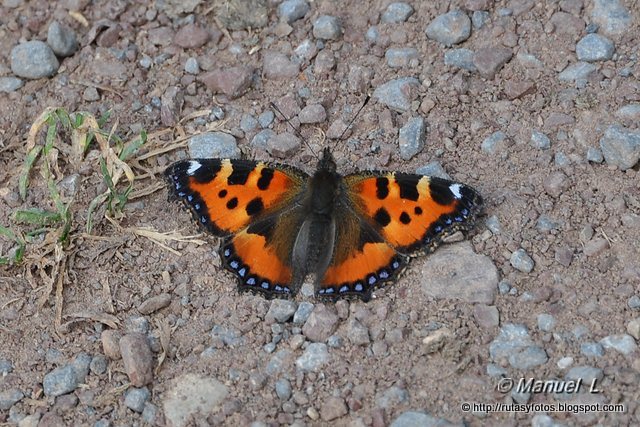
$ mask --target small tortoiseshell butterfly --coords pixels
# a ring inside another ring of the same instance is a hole
[[[180,161],[170,166],[165,173],[173,193],[189,207],[200,224],[215,235],[223,238],[220,254],[226,268],[239,278],[239,289],[257,292],[267,297],[287,298],[296,294],[308,274],[315,274],[316,296],[332,298],[357,296],[368,302],[374,289],[397,276],[411,257],[433,251],[443,238],[455,232],[470,230],[482,204],[482,197],[470,186],[434,177],[396,172],[365,171],[343,176],[336,171],[336,163],[329,149],[325,148],[313,177],[292,166],[246,160],[224,159],[197,159]]]

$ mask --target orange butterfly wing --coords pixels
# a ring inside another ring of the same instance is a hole
[[[330,297],[356,295],[367,301],[373,289],[396,276],[402,269],[409,257],[433,251],[443,238],[459,231],[466,231],[472,228],[475,218],[482,206],[482,198],[474,189],[466,185],[438,178],[412,174],[365,172],[344,177],[347,196],[342,199],[346,206],[338,218],[350,230],[337,233],[334,256],[319,285],[318,295]],[[345,222],[342,218],[352,218]]]
[[[199,223],[215,235],[225,238],[220,250],[226,268],[239,277],[241,290],[258,291],[269,296],[281,294],[285,296],[291,294],[292,268],[289,262],[295,236],[290,230],[300,221],[293,203],[301,194],[308,176],[301,171],[291,167],[244,160],[220,159],[196,159],[177,162],[169,167],[165,173],[174,194],[188,206]]]

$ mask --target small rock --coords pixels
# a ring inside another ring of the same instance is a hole
[[[298,369],[304,372],[316,372],[324,365],[329,362],[330,356],[327,350],[327,345],[323,343],[311,343],[300,357],[296,361],[296,365]]]
[[[395,24],[399,23],[406,22],[409,17],[413,15],[414,11],[413,7],[410,4],[402,2],[395,2],[390,4],[389,4],[383,13],[381,18],[381,22],[384,23]]]
[[[326,422],[334,420],[343,416],[348,413],[348,409],[345,402],[342,398],[338,397],[330,396],[323,402],[320,411],[320,416],[322,420]]]
[[[487,329],[491,329],[499,325],[499,312],[497,307],[483,304],[475,304],[473,311],[474,317],[476,321],[481,328]]]
[[[573,357],[562,357],[562,358],[558,360],[557,365],[560,369],[566,369],[573,364],[574,360]]]
[[[298,115],[298,118],[301,124],[308,124],[321,123],[325,121],[327,117],[325,108],[320,104],[311,104],[303,108]]]
[[[540,314],[537,316],[537,320],[538,328],[542,331],[546,332],[550,332],[554,329],[556,322],[555,317],[549,314]]]
[[[379,102],[394,110],[401,112],[406,112],[410,110],[412,101],[418,96],[418,89],[420,86],[420,82],[416,78],[410,77],[405,77],[392,80],[376,88],[373,95]]]
[[[510,260],[510,264],[516,269],[522,272],[526,273],[530,273],[533,269],[535,264],[533,260],[527,253],[524,249],[518,249],[511,254]]]
[[[185,427],[191,424],[197,414],[208,414],[213,412],[224,400],[228,394],[227,387],[214,378],[208,377],[201,377],[195,374],[189,373],[177,378],[173,381],[171,387],[164,394],[163,405],[165,418],[168,425],[179,427]]]
[[[16,76],[28,79],[37,79],[54,75],[57,71],[60,65],[52,49],[45,43],[41,41],[35,40],[22,43],[16,46],[12,49],[10,54],[11,70]]]
[[[289,300],[276,299],[272,301],[266,316],[267,319],[273,319],[277,322],[282,323],[287,322],[293,316],[296,311],[296,302]]]
[[[548,357],[544,349],[538,346],[528,346],[522,350],[509,356],[509,363],[513,368],[523,370],[528,370],[536,366],[544,364],[548,361]]]
[[[199,64],[197,58],[193,57],[189,57],[185,62],[184,69],[186,73],[190,74],[195,75],[199,74],[200,70]]]
[[[158,424],[157,420],[157,416],[158,408],[154,405],[148,402],[145,405],[141,415],[141,417],[147,424],[152,425],[156,425]],[[93,426],[96,427],[98,426]]]
[[[259,115],[258,117],[258,121],[260,125],[263,129],[268,128],[272,123],[275,117],[275,115],[272,110],[267,110]]]
[[[324,342],[337,329],[339,318],[334,308],[324,304],[317,304],[302,328],[302,332],[310,341],[317,342]]]
[[[279,379],[275,385],[275,390],[277,395],[280,400],[285,401],[289,400],[291,396],[292,392],[292,388],[290,382],[286,379]]]
[[[11,361],[6,359],[0,359],[0,376],[5,376],[13,371],[13,366]]]
[[[412,427],[416,426],[433,427],[437,427],[454,426],[455,424],[443,418],[438,418],[422,412],[411,411],[407,411],[398,416],[388,427]]]
[[[471,21],[467,15],[460,10],[455,10],[436,17],[427,27],[426,32],[427,37],[444,45],[449,46],[460,43],[468,39],[471,33]]]
[[[199,75],[197,79],[204,83],[208,89],[215,93],[222,93],[226,95],[231,99],[237,98],[244,94],[250,87],[253,79],[253,68],[246,66],[238,66],[214,70]]]
[[[640,121],[640,104],[629,104],[621,107],[615,112],[616,117],[624,121],[635,122]]]
[[[505,150],[511,145],[511,141],[504,132],[500,131],[496,131],[483,140],[481,145],[481,149],[485,152],[492,155]]]
[[[173,39],[173,43],[185,49],[195,49],[204,45],[209,41],[210,35],[206,29],[193,23],[189,23],[178,30]]]
[[[580,349],[581,347],[581,352],[584,356],[589,357],[604,357],[604,347],[600,343],[590,342],[586,342],[581,344]]]
[[[583,249],[583,253],[588,256],[596,256],[602,253],[609,248],[609,242],[603,238],[598,237],[593,239],[586,243]]]
[[[639,340],[640,340],[640,318],[638,318],[631,320],[627,325],[627,331],[634,339]]]
[[[299,65],[292,61],[284,54],[280,52],[268,51],[263,56],[263,73],[265,77],[270,80],[289,79],[295,77],[299,71]]]
[[[327,345],[332,348],[340,348],[344,345],[344,341],[342,337],[338,335],[331,335],[327,340]]]
[[[428,176],[432,177],[436,177],[448,180],[452,179],[446,172],[442,166],[439,161],[433,161],[425,165],[420,167],[416,169],[416,174]]]
[[[474,52],[473,62],[479,73],[484,77],[488,79],[493,79],[496,73],[500,71],[505,64],[510,60],[513,54],[511,49],[498,47],[487,47],[485,48],[480,48]]]
[[[590,63],[584,62],[578,62],[567,67],[558,75],[559,80],[564,81],[574,82],[586,80],[597,70],[596,66]]]
[[[88,354],[81,351],[74,359],[71,363],[71,365],[74,369],[76,373],[76,378],[79,383],[84,383],[89,372],[91,362],[93,358]]]
[[[282,158],[282,159],[289,158],[300,150],[301,143],[300,139],[295,135],[286,131],[285,133],[275,135],[267,140],[266,148],[269,153],[275,157]]]
[[[610,40],[603,36],[596,34],[588,34],[578,42],[576,46],[576,54],[579,60],[588,62],[603,61],[611,59],[615,50],[614,44]]]
[[[490,363],[487,366],[487,375],[488,375],[493,378],[497,378],[506,377],[507,375],[507,370],[504,368],[496,364]]]
[[[502,227],[498,217],[495,215],[490,216],[486,219],[485,224],[490,231],[495,235],[501,234],[502,230]]]
[[[352,318],[347,325],[347,337],[353,346],[357,346],[362,345],[366,345],[370,343],[369,333],[368,329],[357,320]]]
[[[413,48],[388,48],[385,54],[385,58],[388,66],[392,68],[404,68],[410,65],[411,61],[418,59],[419,55],[417,49]]]
[[[424,119],[421,117],[416,117],[408,120],[406,125],[401,128],[399,132],[399,141],[400,157],[404,160],[409,160],[424,149],[426,126]]]
[[[70,29],[61,25],[58,21],[53,21],[48,28],[47,43],[58,57],[66,57],[70,56],[78,50],[78,42],[75,33]]]
[[[0,77],[0,92],[10,93],[15,91],[21,88],[24,84],[23,80],[16,77],[12,77]]]
[[[626,356],[631,354],[637,350],[637,346],[633,337],[629,335],[625,334],[621,334],[617,335],[611,335],[604,338],[600,340],[600,344],[606,349],[613,349]]]
[[[125,370],[133,386],[137,387],[141,387],[152,382],[153,378],[153,356],[146,337],[138,333],[131,333],[123,336],[120,340],[119,344]]]
[[[314,65],[313,72],[317,75],[327,74],[335,68],[336,64],[336,60],[333,52],[328,49],[324,49],[318,53],[315,60]]]
[[[132,387],[126,392],[125,396],[124,405],[136,412],[141,413],[143,412],[145,404],[150,398],[151,394],[147,387],[139,388]]]
[[[598,24],[601,29],[606,33],[612,35],[621,35],[627,32],[631,27],[633,22],[631,14],[619,0],[594,0],[591,16],[594,23]]]
[[[571,381],[575,381],[582,380],[583,383],[588,384],[592,384],[594,380],[600,382],[604,377],[604,373],[602,369],[589,366],[577,366],[570,369],[565,376],[565,380]]]
[[[221,132],[208,132],[192,136],[188,141],[188,145],[190,157],[195,159],[200,158],[239,158],[241,154],[240,150],[237,145],[236,138],[227,133]]]
[[[335,40],[341,37],[342,33],[342,28],[338,19],[335,17],[327,15],[322,15],[315,20],[313,24],[313,36],[318,39],[327,40]]]
[[[485,11],[479,11],[477,10],[473,12],[471,20],[472,22],[473,28],[477,30],[483,28],[485,24],[489,21],[490,17],[490,16],[489,12]]]
[[[101,375],[105,373],[107,369],[107,362],[106,358],[102,355],[97,355],[92,358],[92,359],[89,367],[91,372],[96,375]]]
[[[514,100],[530,94],[535,93],[536,89],[535,83],[530,81],[518,81],[508,80],[505,84],[505,94],[509,100]]]
[[[536,148],[544,150],[549,149],[551,144],[549,139],[547,135],[537,130],[532,130],[530,142]]]
[[[224,326],[215,324],[211,331],[212,340],[222,345],[232,347],[236,347],[240,346],[244,344],[245,340],[237,330],[232,328],[228,328]]]
[[[273,137],[277,136],[276,132],[270,129],[264,129],[256,134],[253,138],[251,142],[251,147],[258,148],[263,150],[267,150],[268,142]]]
[[[330,125],[325,134],[326,138],[331,139],[341,139],[344,135],[348,135],[347,131],[348,123],[343,120],[344,119],[339,118],[334,121]]]
[[[532,346],[533,344],[526,326],[518,324],[507,323],[503,325],[499,332],[498,336],[491,342],[489,348],[491,359],[496,362],[499,359],[508,357],[512,354],[524,348]]]
[[[425,352],[428,354],[433,353],[440,350],[446,343],[452,341],[455,337],[453,333],[450,329],[446,328],[442,328],[435,331],[429,335],[423,338],[422,342],[425,347]]]
[[[587,150],[587,154],[586,155],[587,161],[595,163],[602,163],[604,160],[604,156],[601,150],[597,148],[593,147],[589,147]]]
[[[306,39],[296,47],[294,51],[295,55],[299,60],[304,61],[310,61],[316,56],[318,52],[318,48],[316,44],[309,39]]]
[[[0,410],[4,411],[8,411],[14,404],[18,402],[24,398],[24,394],[20,390],[12,388],[0,392]]]
[[[120,331],[108,329],[102,332],[101,336],[101,340],[105,356],[113,360],[116,360],[121,358],[120,350],[119,345],[119,341],[122,335]]]
[[[92,102],[100,100],[100,95],[98,91],[95,87],[87,87],[83,92],[82,96],[84,100],[88,102]]]
[[[599,143],[607,164],[616,166],[622,170],[626,170],[634,167],[640,158],[640,132],[636,131],[632,131],[617,124],[615,124],[608,127],[605,132]]]
[[[299,304],[297,309],[293,317],[293,323],[298,325],[303,324],[307,321],[312,312],[314,308],[314,304],[304,301]]]
[[[567,178],[565,174],[560,171],[552,172],[544,181],[543,186],[546,192],[553,197],[559,197],[562,193],[568,186]]]
[[[165,26],[159,26],[148,30],[148,40],[153,44],[157,46],[169,46],[172,42],[175,35],[174,31],[171,27]]]
[[[309,3],[305,0],[284,0],[278,7],[278,15],[280,19],[290,24],[297,20],[301,19],[309,12],[310,8]]]
[[[444,53],[444,63],[447,65],[459,68],[473,72],[477,71],[476,67],[473,61],[474,55],[474,51],[464,48],[457,49],[453,49],[449,50]]]
[[[170,294],[164,293],[159,295],[154,296],[142,302],[138,307],[138,311],[143,315],[147,315],[166,307],[171,303],[171,298]]]
[[[570,247],[566,246],[563,246],[556,248],[555,255],[555,259],[557,262],[567,268],[571,263],[573,259],[573,251]]]
[[[49,397],[54,397],[69,393],[75,390],[79,383],[76,372],[72,364],[57,368],[45,375],[43,382],[43,390],[45,395]]]
[[[380,40],[380,34],[379,30],[376,26],[373,26],[369,27],[365,35],[365,37],[370,43],[375,44]]]

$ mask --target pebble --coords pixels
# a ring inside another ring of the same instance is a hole
[[[66,57],[70,56],[78,50],[78,42],[75,33],[70,29],[61,25],[58,21],[53,21],[48,28],[47,43],[58,57]]]
[[[319,370],[327,363],[329,362],[330,356],[327,349],[327,345],[323,343],[310,343],[301,356],[295,362],[298,369],[304,372],[315,372]]]
[[[152,382],[153,378],[153,372],[154,362],[152,353],[147,340],[146,336],[138,333],[133,333],[124,335],[119,342],[121,353],[125,370],[133,386],[137,387],[141,387]]]
[[[600,343],[592,342],[586,342],[581,344],[580,348],[583,355],[587,357],[604,357],[604,347]]]
[[[375,98],[381,103],[392,109],[402,113],[410,110],[412,101],[417,98],[420,85],[420,81],[418,79],[411,77],[404,77],[388,81],[381,85],[374,90],[373,97]]]
[[[294,133],[285,132],[281,134],[277,134],[267,140],[266,149],[272,156],[284,159],[289,158],[299,151],[301,145],[301,141]]]
[[[338,327],[339,319],[334,307],[323,304],[317,304],[302,328],[302,332],[311,342],[322,342],[326,341],[328,337],[332,335]]]
[[[23,80],[16,77],[7,76],[9,77],[0,77],[0,92],[10,93],[15,91],[21,88],[24,84]]]
[[[488,79],[493,79],[496,73],[500,71],[505,64],[512,58],[513,53],[511,49],[499,47],[485,47],[474,51],[473,62],[480,75]]]
[[[600,340],[600,344],[606,349],[613,349],[622,354],[626,356],[631,354],[637,350],[637,346],[633,337],[629,335],[625,334],[620,334],[618,335],[611,335],[604,338]]]
[[[378,42],[380,38],[380,34],[379,30],[376,26],[372,26],[370,27],[369,27],[365,35],[365,37],[369,42],[374,44]]]
[[[100,95],[98,91],[95,87],[88,87],[84,89],[82,97],[84,101],[92,102],[100,100]]]
[[[487,371],[487,375],[493,378],[498,378],[507,376],[508,373],[506,369],[498,365],[493,363],[488,363],[486,371]]]
[[[640,297],[636,295],[634,295],[630,297],[627,302],[628,307],[635,310],[640,309]]]
[[[299,325],[304,324],[308,319],[312,312],[314,308],[314,304],[306,301],[299,304],[295,313],[293,317],[293,323]]]
[[[424,147],[425,143],[426,124],[424,118],[420,117],[416,117],[408,120],[406,124],[399,130],[399,145],[400,157],[404,160],[409,160],[417,154],[421,152]]]
[[[427,258],[422,268],[422,290],[427,295],[439,299],[456,299],[470,303],[492,304],[495,297],[498,281],[498,271],[492,260],[487,256],[475,253],[469,240],[444,246]]]
[[[309,11],[310,7],[309,3],[305,0],[285,0],[279,5],[277,10],[279,18],[289,24],[304,17]]]
[[[339,21],[336,17],[328,15],[322,15],[315,20],[313,24],[313,36],[318,39],[325,40],[335,40],[341,37],[342,33],[342,28]]]
[[[602,163],[604,160],[604,156],[601,150],[597,148],[593,147],[588,147],[586,157],[587,161],[595,163]]]
[[[474,11],[471,18],[472,24],[474,29],[480,29],[489,21],[490,17],[490,16],[489,12],[485,11]]]
[[[492,215],[486,219],[485,224],[490,231],[495,235],[501,234],[502,230],[502,227],[498,217],[496,215]]]
[[[286,379],[279,379],[275,384],[275,390],[277,395],[280,400],[285,401],[289,400],[291,396],[292,392],[292,388],[290,382]]]
[[[528,370],[536,366],[543,365],[548,361],[548,357],[544,349],[538,346],[533,345],[527,347],[516,353],[509,356],[509,363],[513,368],[523,370]]]
[[[562,246],[555,249],[555,260],[560,264],[566,267],[570,266],[573,259],[574,252],[570,247],[566,246]]]
[[[618,124],[613,124],[607,128],[602,138],[600,139],[599,144],[607,164],[616,166],[622,170],[626,170],[634,167],[640,158],[640,131],[632,131]]]
[[[222,93],[226,95],[231,99],[237,98],[244,94],[252,85],[254,69],[249,66],[237,66],[221,69],[213,70],[199,75],[198,78],[208,89],[215,93]]]
[[[352,345],[356,346],[367,345],[370,343],[369,332],[367,328],[361,323],[355,319],[351,319],[347,325],[347,337]]]
[[[239,125],[241,130],[246,133],[252,132],[259,126],[259,122],[258,121],[253,115],[249,114],[243,114],[240,120],[240,121]]]
[[[536,89],[535,83],[528,81],[519,81],[509,80],[505,83],[504,92],[509,100],[514,100],[530,94],[535,93]]]
[[[497,152],[506,150],[507,147],[511,145],[511,141],[504,132],[500,131],[496,131],[483,140],[481,144],[481,148],[484,152],[492,155],[497,153]]]
[[[270,129],[264,129],[256,134],[253,138],[251,142],[251,147],[258,148],[263,150],[267,150],[268,141],[272,138],[278,134],[276,132]]]
[[[60,66],[59,62],[51,48],[45,43],[41,41],[35,40],[22,43],[16,46],[12,49],[10,54],[11,70],[16,76],[28,79],[37,79],[54,75]]]
[[[508,323],[503,325],[495,339],[490,343],[489,350],[492,360],[496,361],[499,359],[508,357],[512,354],[519,350],[529,347],[533,345],[533,343],[525,325]]]
[[[607,34],[614,35],[621,35],[627,32],[631,27],[633,22],[631,14],[619,0],[594,0],[591,15],[593,22],[599,25],[602,30]]]
[[[557,221],[546,215],[542,213],[536,222],[536,229],[540,232],[549,232],[553,230],[557,230],[562,227],[562,223]]]
[[[544,180],[543,185],[546,192],[550,195],[554,197],[558,197],[569,185],[566,175],[562,171],[557,171],[552,173]]]
[[[428,427],[461,426],[464,424],[455,424],[445,419],[432,416],[423,412],[411,411],[406,411],[393,420],[389,426],[390,427],[413,427],[417,426]]]
[[[110,329],[106,329],[101,334],[101,341],[103,349],[104,355],[113,360],[120,359],[121,355],[119,345],[119,341],[122,335],[119,331]]]
[[[628,121],[632,123],[640,121],[640,104],[634,103],[636,104],[631,104],[625,105],[619,108],[615,113],[616,117],[624,121]]]
[[[565,376],[565,380],[572,381],[576,381],[581,380],[585,384],[592,384],[594,380],[600,382],[604,377],[604,373],[602,369],[594,367],[588,366],[577,366],[570,369]]]
[[[292,61],[283,53],[274,51],[268,51],[263,56],[263,74],[266,79],[271,80],[289,79],[298,75],[299,71],[299,64]]]
[[[225,327],[221,325],[215,325],[212,327],[211,334],[212,340],[226,346],[233,347],[240,346],[244,344],[245,340],[237,330],[230,328]]]
[[[551,145],[549,137],[543,133],[539,131],[534,129],[531,134],[530,143],[536,148],[543,150],[549,149]]]
[[[11,388],[0,392],[0,410],[4,411],[8,411],[12,406],[24,398],[24,394],[19,389]]]
[[[558,360],[557,365],[560,369],[566,369],[573,364],[574,360],[573,357],[562,357],[562,358]]]
[[[163,293],[152,297],[144,301],[138,306],[138,310],[141,314],[146,315],[153,313],[157,311],[170,305],[171,301],[171,294]]]
[[[193,23],[189,23],[178,30],[173,38],[173,43],[184,49],[196,49],[206,44],[210,38],[209,32],[204,28]]]
[[[486,329],[491,329],[499,325],[499,312],[497,307],[483,304],[475,304],[473,310],[473,314],[476,321],[481,328]]]
[[[158,409],[154,404],[147,402],[144,407],[141,417],[147,424],[152,425],[156,425],[158,424],[157,419],[156,421]]]
[[[11,361],[6,359],[0,359],[0,376],[5,376],[13,371],[13,366]]]
[[[132,387],[128,389],[125,395],[124,404],[129,408],[136,412],[141,413],[143,412],[146,403],[149,399],[151,395],[150,391],[147,387],[139,388]]]
[[[316,75],[327,74],[335,68],[336,64],[336,60],[333,52],[329,49],[325,49],[320,51],[316,57],[313,70]]]
[[[186,73],[190,74],[195,75],[199,74],[200,70],[199,64],[197,58],[195,57],[189,57],[185,62],[184,69]]]
[[[170,388],[164,393],[163,403],[164,415],[167,425],[179,427],[190,425],[189,420],[197,419],[196,414],[208,414],[213,412],[224,400],[228,394],[227,387],[214,378],[210,377],[201,377],[193,373],[189,373],[176,378],[172,383]]]
[[[406,22],[409,17],[413,15],[414,11],[413,7],[410,4],[402,2],[395,2],[390,4],[389,4],[383,13],[381,18],[381,22],[384,23],[395,24],[399,23]]]
[[[296,311],[297,307],[295,302],[290,300],[274,299],[271,304],[267,313],[265,317],[268,319],[273,319],[277,322],[282,323],[287,322],[293,316]]]
[[[275,116],[274,112],[270,110],[267,110],[259,115],[258,118],[258,122],[263,129],[267,128],[271,125],[274,120]]]
[[[92,359],[89,367],[91,372],[96,375],[101,375],[105,373],[107,369],[107,360],[105,356],[101,355],[95,355]]]
[[[334,420],[343,416],[348,413],[348,409],[346,404],[343,398],[332,396],[330,396],[323,402],[320,408],[320,418],[326,422]]]
[[[524,249],[518,249],[512,253],[510,259],[510,263],[513,267],[519,271],[526,273],[530,273],[533,269],[535,265],[533,260],[527,253]]]
[[[392,68],[405,68],[410,65],[411,62],[419,58],[418,50],[414,48],[388,48],[385,54],[385,58],[388,66]]]
[[[65,366],[57,368],[53,370],[44,376],[43,387],[44,394],[49,397],[54,397],[69,393],[75,390],[79,383],[76,372],[73,366],[70,364]]]
[[[587,62],[604,61],[611,59],[615,50],[614,44],[610,40],[603,36],[596,34],[588,34],[578,42],[576,46],[576,53],[578,60]]]
[[[235,137],[227,133],[221,132],[208,132],[192,136],[188,142],[189,154],[191,158],[239,158],[241,154],[240,150],[237,145]]]
[[[332,348],[340,348],[344,345],[344,341],[342,337],[339,335],[331,335],[327,340],[327,345]]]
[[[428,176],[432,177],[436,177],[444,179],[451,180],[451,177],[448,175],[439,161],[433,161],[425,165],[420,167],[416,169],[416,174]]]
[[[576,82],[586,80],[597,70],[596,66],[590,63],[586,62],[577,62],[566,67],[558,76],[559,80],[563,81],[572,82]]]
[[[87,353],[81,352],[74,359],[71,363],[71,365],[75,370],[78,383],[84,383],[89,372],[91,362],[93,358]]]
[[[438,16],[427,26],[426,31],[427,37],[444,45],[449,46],[460,43],[468,39],[471,33],[471,21],[467,15],[461,10],[455,10]]]
[[[301,124],[308,124],[321,123],[325,121],[327,117],[326,111],[324,107],[320,104],[313,104],[305,106],[298,115],[298,118]]]
[[[596,256],[602,253],[609,248],[609,242],[605,239],[600,237],[596,237],[585,244],[583,249],[583,253],[587,256],[591,257],[592,256]]]
[[[544,314],[540,314],[537,316],[537,320],[538,328],[542,331],[546,332],[550,332],[554,329],[556,322],[556,321],[555,317],[549,314],[546,314],[542,313]]]
[[[626,330],[635,340],[640,340],[640,318],[637,318],[632,320],[627,324]]]
[[[449,50],[444,53],[444,63],[447,65],[456,67],[473,72],[478,71],[473,61],[474,56],[474,52],[472,50],[464,48],[460,48],[458,49],[453,49]]]

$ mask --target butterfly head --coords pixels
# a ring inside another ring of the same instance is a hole
[[[317,168],[319,172],[320,170],[335,173],[337,169],[337,166],[334,158],[329,148],[325,147],[323,151],[323,155],[319,162]]]

